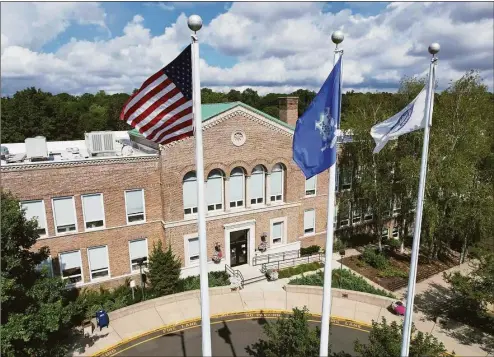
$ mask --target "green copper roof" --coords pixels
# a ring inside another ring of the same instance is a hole
[[[226,103],[203,104],[201,105],[202,117],[203,122],[233,108],[237,106],[241,106],[264,117],[269,120],[274,122],[289,129],[294,130],[294,127],[278,119],[263,112],[244,103],[240,102],[230,102]],[[130,135],[138,136],[142,136],[137,129],[129,130]]]

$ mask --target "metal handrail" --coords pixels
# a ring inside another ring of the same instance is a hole
[[[280,260],[286,260],[287,258],[285,257],[290,256],[288,259],[293,259],[292,255],[296,255],[298,259],[300,257],[301,257],[300,249],[296,250],[294,250],[277,253],[275,253],[264,255],[260,255],[253,257],[253,266],[256,266],[264,263],[259,261],[263,261],[267,259],[267,263],[269,263],[274,259],[279,257],[283,258]],[[274,260],[277,261],[279,260]]]
[[[295,264],[295,262],[300,263],[298,262],[303,262],[307,261],[307,263],[308,263],[315,260],[312,258],[317,257],[316,261],[324,262],[324,258],[323,254],[319,253],[314,253],[316,254],[302,256],[302,257],[295,258],[283,260],[278,261],[269,263],[263,263],[262,266],[261,271],[262,273],[266,273],[268,269],[272,269],[274,266],[278,270],[280,270],[280,263],[282,264],[285,262],[291,261],[293,267]],[[286,266],[287,268],[291,266]]]
[[[235,270],[227,264],[225,264],[225,272],[230,275],[233,276],[238,277],[236,278],[240,279],[242,288],[244,287],[245,280],[241,272],[240,271],[235,269]]]

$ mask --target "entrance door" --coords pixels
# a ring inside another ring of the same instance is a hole
[[[231,267],[233,267],[247,263],[248,256],[247,253],[248,246],[247,243],[248,239],[248,235],[249,229],[237,231],[230,233],[230,263]]]

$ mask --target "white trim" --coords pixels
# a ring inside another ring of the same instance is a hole
[[[280,167],[281,171],[274,171],[275,172],[281,172],[281,200],[276,200],[276,195],[271,195],[271,192],[268,192],[267,196],[269,196],[269,202],[265,202],[268,204],[275,204],[275,205],[285,201],[284,189],[285,189],[284,185],[286,170],[285,172],[284,165],[280,162],[276,163],[273,167],[277,165]],[[269,187],[269,191],[271,191],[271,182],[270,182],[273,171],[272,170],[271,171],[268,175]],[[273,201],[271,200],[271,196],[275,196],[275,200]],[[266,187],[267,189],[267,184]]]
[[[246,188],[247,181],[246,179],[245,168],[243,168],[238,166],[232,169],[232,173],[235,168],[240,168],[242,172],[242,200],[243,204],[239,206],[231,207],[229,203],[233,202],[237,203],[239,201],[232,201],[231,198],[230,192],[229,192],[231,188],[231,180],[230,182],[231,177],[240,177],[240,175],[236,175],[232,176],[230,171],[230,177],[229,175],[228,180],[225,181],[225,194],[228,188],[228,202],[225,202],[225,210],[236,211],[241,209],[245,209],[246,205],[246,195],[247,197]]]
[[[94,193],[90,194],[85,194],[81,195],[82,212],[83,214],[84,230],[87,231],[94,231],[101,230],[106,228],[106,215],[104,205],[104,197],[103,193]],[[86,228],[86,224],[87,224],[85,216],[84,205],[84,201],[83,197],[88,196],[95,196],[93,195],[98,195],[102,196],[100,201],[102,209],[103,217],[103,225],[102,227],[90,228]]]
[[[125,210],[126,220],[126,224],[129,225],[134,225],[140,223],[145,223],[146,221],[146,209],[145,198],[144,189],[142,188],[138,188],[136,189],[132,189],[124,190]],[[145,218],[141,221],[131,222],[129,222],[127,210],[127,206],[126,193],[128,192],[132,192],[134,191],[141,191],[142,195],[143,211],[143,218]]]
[[[303,226],[304,232],[304,237],[315,235],[316,229],[316,215],[315,208],[311,208],[309,209],[305,209],[304,212],[303,222],[304,222]],[[305,212],[309,212],[307,211],[313,211],[313,232],[307,233],[305,233]]]
[[[307,179],[305,180],[304,191],[304,197],[313,197],[317,196],[317,175],[314,175],[313,177],[315,181],[314,186],[314,194],[307,195]]]
[[[111,278],[110,264],[109,257],[109,252],[108,245],[98,245],[100,246],[96,246],[88,247],[86,248],[87,252],[88,265],[89,269],[89,273],[90,281],[92,282],[103,281],[108,279]],[[92,278],[91,263],[89,251],[92,249],[96,249],[100,248],[106,248],[107,258],[108,268],[107,266],[108,271],[108,275],[104,277],[98,278]]]
[[[260,173],[252,174],[252,172],[249,176],[249,180],[248,184],[250,185],[252,182],[252,176],[255,175],[262,175],[262,183],[261,188],[262,186],[262,201],[261,203],[257,203],[252,204],[251,200],[256,198],[256,203],[257,199],[261,198],[261,197],[248,197],[249,203],[250,203],[250,207],[254,208],[259,207],[263,207],[267,205],[266,198],[267,194],[266,193],[266,181],[267,171],[265,170],[263,165],[257,165],[256,166],[260,166],[264,169],[263,170],[262,174]],[[249,190],[249,194],[251,195],[252,193],[250,189]]]
[[[62,196],[60,197],[54,197],[51,199],[52,207],[52,211],[53,219],[54,223],[55,233],[56,236],[60,236],[77,233],[79,232],[78,228],[78,224],[77,213],[75,203],[75,196]],[[75,223],[75,231],[63,232],[59,233],[57,228],[56,217],[56,212],[55,210],[54,201],[58,199],[67,199],[69,198],[73,199],[72,200],[74,213]]]
[[[196,233],[185,234],[183,237],[184,241],[184,259],[185,267],[190,267],[199,266],[199,259],[195,262],[191,263],[189,253],[189,240],[192,239],[199,239],[199,235],[198,232],[194,232]]]
[[[147,262],[149,262],[149,244],[147,236],[146,238],[142,238],[132,239],[128,241],[129,262],[130,266],[130,270],[131,274],[140,273],[139,269],[138,271],[136,271],[132,270],[132,261],[130,251],[131,242],[139,241],[143,240],[147,241],[146,242]]]
[[[81,280],[79,283],[71,284],[69,282],[69,286],[74,286],[78,287],[82,285],[84,282],[84,270],[82,262],[82,256],[81,249],[75,249],[77,250],[72,250],[60,252],[58,254],[59,265],[60,273],[60,277],[62,280],[67,280],[70,278],[68,277],[64,279],[63,275],[62,262],[61,255],[70,253],[75,252],[79,252],[79,257],[81,273]]]
[[[39,238],[45,238],[49,237],[49,233],[47,221],[46,208],[45,204],[44,199],[38,199],[40,200],[33,199],[35,200],[27,200],[19,201],[19,206],[22,210],[22,203],[28,203],[41,202],[43,207],[44,220],[45,226],[45,234],[40,236]],[[56,226],[55,229],[56,231]]]
[[[283,217],[279,218],[274,218],[270,220],[270,238],[269,246],[272,247],[276,247],[281,246],[287,244],[287,217]],[[273,241],[273,225],[276,223],[282,223],[283,225],[282,238],[280,243],[274,244]]]
[[[225,246],[224,253],[226,264],[230,265],[231,261],[230,250],[231,250],[230,243],[230,233],[241,230],[248,230],[247,245],[247,265],[252,265],[252,260],[255,255],[255,250],[256,224],[256,220],[248,220],[246,221],[227,224],[223,224],[225,237],[224,235]]]
[[[292,208],[297,207],[301,205],[301,203],[286,203],[281,205],[258,207],[249,208],[236,212],[224,212],[210,217],[206,217],[206,221],[214,221],[214,220],[238,217],[245,215],[249,215],[254,213],[258,213],[276,210]],[[192,217],[185,220],[166,222],[163,223],[165,228],[170,228],[193,224],[197,224],[197,214]]]
[[[215,206],[213,210],[209,210],[209,205],[207,201],[207,196],[205,200],[206,202],[206,214],[213,213],[213,214],[219,212],[223,211],[226,209],[225,204],[225,177],[223,174],[222,170],[218,169],[214,169],[210,171],[218,170],[221,174],[221,178],[217,177],[212,179],[221,179],[221,197],[220,202],[217,202],[213,204]],[[205,184],[206,196],[207,194],[207,182],[209,179],[209,174],[208,177],[204,184]],[[220,209],[216,209],[216,205],[219,205],[217,204],[221,204],[221,208]]]

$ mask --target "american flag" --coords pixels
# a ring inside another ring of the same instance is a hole
[[[163,145],[193,135],[192,67],[191,60],[191,44],[181,54],[170,63],[147,79],[136,93],[131,96],[125,105],[120,115],[120,119],[125,121],[139,131],[143,136],[152,141]]]

